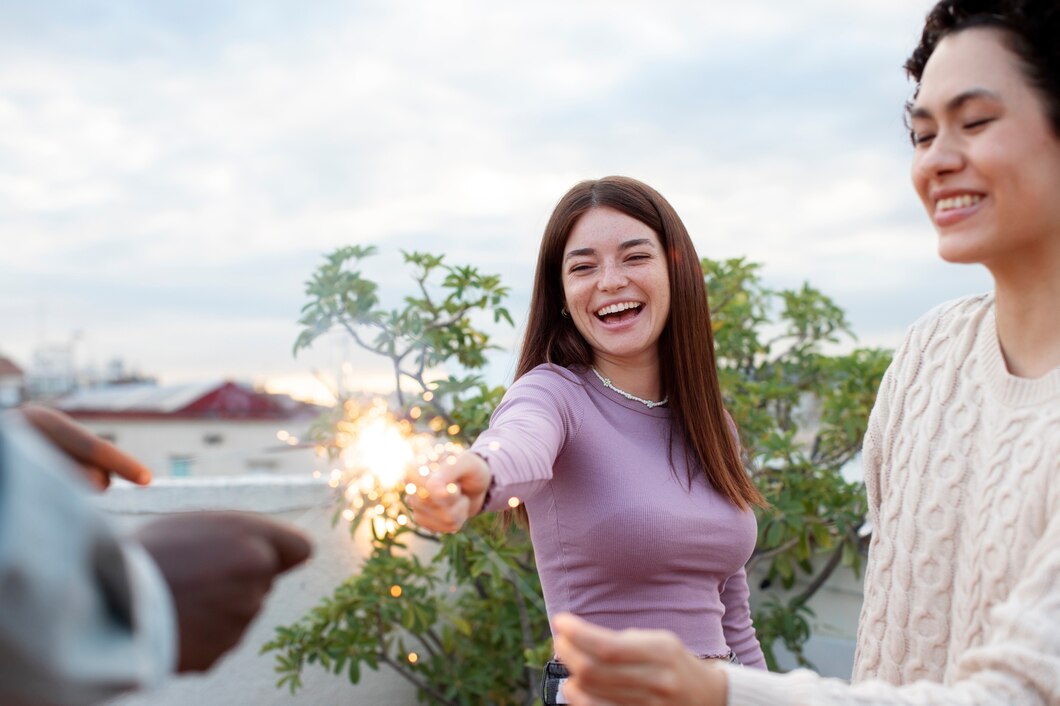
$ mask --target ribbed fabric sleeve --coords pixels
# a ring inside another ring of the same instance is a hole
[[[1060,367],[1033,381],[1008,374],[997,338],[993,296],[983,295],[950,302],[914,324],[883,380],[866,435],[864,454],[870,518],[873,528],[852,684],[819,677],[803,669],[787,675],[765,675],[748,670],[728,669],[730,705],[905,705],[954,704],[1010,706],[1060,705]]]
[[[694,654],[722,656],[732,649],[746,666],[764,668],[764,660],[750,620],[747,582],[743,567],[754,547],[757,526],[752,511],[739,509],[714,490],[698,468],[690,484],[684,449],[672,437],[673,423],[667,407],[648,408],[603,387],[592,371],[540,366],[515,381],[492,416],[490,428],[471,447],[488,462],[493,478],[486,510],[504,510],[513,495],[525,503],[547,610],[550,615],[567,610],[612,630],[632,627],[666,629],[677,633]]]

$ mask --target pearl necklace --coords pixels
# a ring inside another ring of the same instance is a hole
[[[605,377],[594,367],[591,368],[605,388],[609,389],[632,401],[638,402],[650,409],[659,406],[666,405],[668,401],[668,396],[666,396],[660,401],[655,401],[647,400],[629,393],[614,386],[610,379]]]

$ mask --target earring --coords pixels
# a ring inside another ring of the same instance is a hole
[[[568,310],[566,306],[563,306],[561,310],[561,315],[565,318],[570,318],[570,315]]]

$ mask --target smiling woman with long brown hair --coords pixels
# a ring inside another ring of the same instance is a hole
[[[1043,706],[1060,704],[1060,40],[1060,5],[1054,0],[942,0],[928,15],[921,42],[905,66],[918,87],[907,114],[913,143],[912,181],[938,234],[938,252],[947,262],[983,264],[994,279],[995,291],[943,304],[913,325],[882,382],[864,444],[865,475],[873,530],[852,684],[823,679],[805,670],[784,676],[730,669],[687,659],[678,639],[659,631],[611,632],[564,614],[555,620],[556,648],[574,674],[567,692],[572,704],[738,705],[743,704],[981,704]]]
[[[505,510],[513,496],[525,504],[548,613],[569,611],[608,628],[654,628],[674,631],[689,655],[735,661],[764,669],[764,660],[751,624],[744,566],[756,543],[756,522],[751,507],[764,502],[743,467],[735,427],[724,410],[716,371],[707,295],[697,255],[685,227],[670,204],[651,187],[623,176],[578,183],[558,202],[542,238],[526,335],[514,382],[493,415],[489,429],[451,466],[444,466],[425,483],[431,496],[409,498],[419,525],[438,531],[457,531],[468,517],[484,510]]]

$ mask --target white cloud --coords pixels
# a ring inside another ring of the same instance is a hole
[[[26,297],[51,312],[44,327],[35,313],[7,319],[4,347],[25,361],[38,340],[81,328],[100,354],[135,358],[145,370],[182,375],[303,372],[307,364],[288,355],[304,281],[324,251],[348,242],[377,243],[384,252],[369,265],[391,295],[408,285],[397,249],[431,249],[503,274],[514,290],[513,314],[522,315],[541,230],[556,199],[578,179],[625,172],[654,184],[677,205],[704,255],[748,255],[780,282],[797,278],[836,284],[839,294],[887,290],[893,284],[875,273],[849,274],[875,261],[884,267],[932,261],[931,233],[908,188],[899,117],[906,90],[899,68],[929,2],[756,1],[743,3],[592,1],[503,4],[463,0],[453,3],[324,3],[306,11],[276,2],[182,8],[180,4],[111,3],[89,17],[72,10],[51,16],[0,9],[0,162],[0,239],[17,257],[0,262],[0,278],[21,287],[0,286],[0,312],[23,311]],[[909,321],[932,302],[905,302]],[[170,342],[197,341],[194,351]]]

